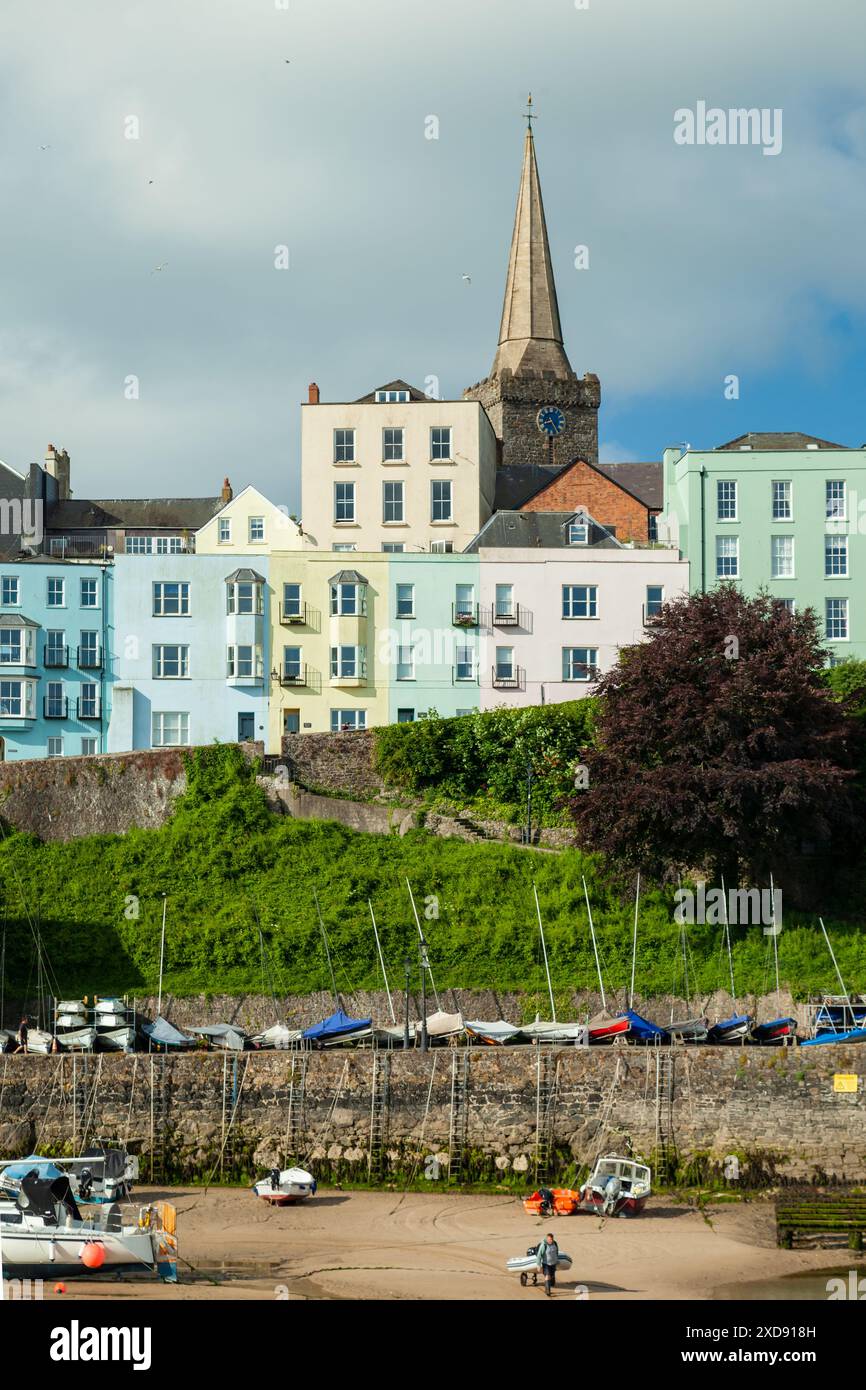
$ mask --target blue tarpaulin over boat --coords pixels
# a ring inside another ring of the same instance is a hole
[[[804,1040],[800,1046],[806,1046],[839,1043],[866,1042],[866,1028],[854,1028],[846,1032],[838,1033],[830,1032],[821,1034],[815,1038]]]
[[[642,1040],[657,1040],[666,1036],[666,1030],[645,1019],[638,1014],[631,1010],[627,1010],[625,1014],[629,1021],[630,1026],[629,1031],[630,1036]]]
[[[327,1039],[349,1034],[370,1028],[372,1021],[371,1017],[360,1019],[353,1019],[347,1016],[341,1009],[319,1023],[305,1030],[302,1035],[303,1039],[308,1040]]]
[[[141,1025],[143,1033],[155,1044],[167,1047],[189,1047],[194,1045],[195,1040],[177,1029],[163,1018],[159,1017],[152,1023],[146,1022]]]
[[[20,1180],[36,1168],[40,1178],[51,1180],[64,1175],[63,1171],[50,1159],[33,1155],[25,1159],[3,1166],[2,1171],[2,1177],[7,1179]]]

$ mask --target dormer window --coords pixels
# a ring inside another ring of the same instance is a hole
[[[589,540],[589,526],[586,519],[582,517],[575,517],[568,523],[567,530],[567,545],[587,545]]]
[[[375,394],[375,399],[377,403],[404,403],[409,402],[410,398],[409,391],[404,389],[378,389]]]
[[[263,613],[264,578],[252,569],[241,569],[236,571],[226,579],[227,593],[227,614],[258,615]]]

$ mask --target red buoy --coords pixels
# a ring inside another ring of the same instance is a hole
[[[81,1255],[82,1263],[88,1268],[96,1270],[100,1268],[104,1262],[105,1256],[105,1248],[101,1243],[88,1241],[84,1246]]]

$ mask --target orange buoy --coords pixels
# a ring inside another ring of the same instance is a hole
[[[66,1288],[65,1284],[61,1283],[54,1284],[54,1290],[55,1294],[61,1295],[66,1292]]]
[[[105,1248],[101,1243],[88,1241],[84,1246],[81,1255],[82,1262],[87,1268],[94,1269],[99,1269],[104,1262],[105,1256]]]

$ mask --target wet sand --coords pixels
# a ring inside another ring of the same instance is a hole
[[[604,1220],[592,1214],[543,1221],[525,1214],[517,1196],[505,1195],[321,1191],[305,1205],[272,1209],[244,1189],[143,1189],[134,1194],[138,1203],[163,1195],[177,1205],[181,1282],[174,1286],[140,1278],[66,1280],[66,1295],[54,1295],[52,1281],[45,1280],[45,1297],[69,1300],[210,1299],[523,1300],[544,1298],[541,1288],[521,1287],[517,1276],[506,1272],[505,1261],[539,1242],[546,1230],[553,1229],[562,1250],[573,1257],[572,1270],[561,1273],[554,1298],[574,1300],[582,1284],[592,1300],[648,1299],[691,1300],[713,1298],[715,1291],[748,1281],[763,1281],[840,1264],[863,1265],[862,1258],[835,1251],[782,1251],[775,1247],[773,1204],[769,1201],[720,1206],[704,1213],[669,1199],[653,1199],[639,1218]]]

